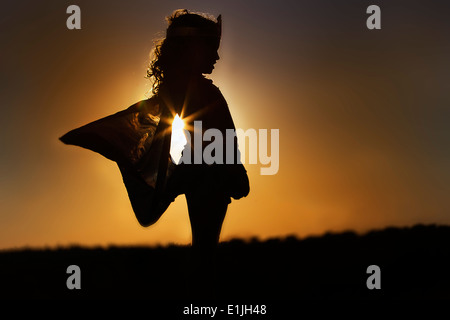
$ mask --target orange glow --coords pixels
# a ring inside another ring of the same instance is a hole
[[[279,170],[275,176],[260,176],[260,164],[245,164],[250,180],[250,193],[247,197],[230,203],[220,239],[257,236],[262,239],[292,234],[302,237],[314,234],[351,229],[360,232],[391,225],[404,226],[420,223],[450,223],[450,178],[448,144],[448,95],[449,37],[445,34],[450,20],[429,14],[412,15],[409,24],[399,15],[383,33],[368,33],[361,21],[365,14],[356,6],[327,6],[299,1],[289,2],[289,6],[274,1],[255,6],[243,1],[222,2],[215,7],[205,3],[216,17],[221,12],[225,18],[219,59],[210,77],[226,99],[236,128],[280,129]],[[184,196],[178,197],[157,223],[148,228],[140,227],[135,218],[117,165],[94,152],[64,145],[57,138],[69,130],[121,110],[143,99],[152,85],[144,78],[154,35],[164,34],[164,15],[173,11],[173,3],[146,1],[134,6],[118,1],[110,11],[95,2],[84,2],[83,11],[91,17],[81,31],[68,31],[64,25],[64,4],[49,10],[47,6],[30,2],[24,11],[19,3],[2,22],[5,29],[2,53],[4,88],[2,96],[0,178],[0,248],[31,246],[35,247],[77,244],[85,245],[190,243],[190,225]],[[172,139],[173,154],[181,152],[185,139],[179,117],[188,123],[200,114],[176,117]],[[262,19],[248,19],[248,13]],[[404,10],[394,6],[392,13]]]

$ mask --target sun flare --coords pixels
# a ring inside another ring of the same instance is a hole
[[[181,156],[182,151],[187,142],[186,135],[185,137],[184,131],[185,125],[184,121],[180,118],[178,114],[176,114],[173,121],[172,126],[172,132],[171,141],[170,154],[175,164],[179,164]]]

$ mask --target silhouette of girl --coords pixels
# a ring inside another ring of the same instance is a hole
[[[168,25],[165,38],[155,45],[154,58],[151,62],[147,71],[147,77],[153,81],[153,96],[149,99],[141,101],[124,110],[71,131],[60,138],[62,142],[83,147],[95,151],[116,162],[120,169],[136,217],[142,226],[148,226],[156,222],[178,195],[185,194],[187,203],[192,232],[192,245],[198,266],[204,266],[195,269],[200,273],[211,267],[205,260],[211,257],[218,243],[222,226],[231,197],[237,199],[249,195],[249,183],[245,168],[238,161],[240,155],[235,136],[232,150],[226,149],[226,129],[236,130],[226,102],[220,91],[204,74],[211,74],[219,57],[217,53],[221,37],[221,15],[216,19],[183,9],[174,11],[167,19]],[[214,155],[215,163],[206,163],[202,156],[200,162],[196,159],[213,141],[200,141],[201,146],[195,145],[194,133],[194,121],[201,121],[202,132],[214,128],[222,133],[222,153]],[[169,153],[171,137],[171,125],[176,114],[183,118],[192,139],[188,139],[183,151],[182,164],[175,165]],[[233,151],[234,164],[226,164],[227,153]]]
[[[201,14],[191,13],[185,9],[176,11],[167,19],[169,24],[165,39],[157,43],[154,53],[155,57],[148,69],[147,74],[149,78],[153,79],[153,91],[155,95],[162,99],[172,112],[181,115],[192,137],[194,137],[194,121],[202,121],[202,131],[212,128],[219,129],[223,137],[223,151],[221,164],[206,165],[203,160],[201,164],[194,164],[195,150],[203,150],[208,144],[203,142],[201,148],[196,148],[194,139],[188,142],[185,148],[190,148],[191,164],[184,163],[175,168],[170,185],[177,190],[167,193],[175,195],[183,192],[186,196],[192,232],[192,243],[194,247],[207,249],[217,246],[222,225],[231,197],[239,198],[248,194],[248,180],[242,165],[234,164],[226,165],[226,148],[225,143],[226,129],[236,129],[226,102],[219,89],[213,85],[211,80],[206,79],[202,74],[211,74],[219,57],[218,52],[221,36],[221,16],[216,20]],[[233,177],[241,178],[241,182],[233,185]],[[238,154],[236,142],[234,153]]]

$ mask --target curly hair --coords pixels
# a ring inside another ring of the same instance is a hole
[[[220,38],[220,26],[215,18],[206,14],[190,12],[186,9],[179,9],[174,11],[171,15],[166,18],[168,25],[166,33],[166,38],[156,41],[155,46],[151,54],[153,57],[148,67],[146,77],[152,81],[152,86],[151,90],[154,95],[158,95],[160,87],[163,83],[168,71],[178,69],[185,63],[184,56],[185,50],[192,42],[192,31],[197,32],[199,37],[207,37],[212,35]]]

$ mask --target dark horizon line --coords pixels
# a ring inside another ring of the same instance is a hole
[[[270,237],[262,239],[256,236],[252,236],[243,238],[237,237],[231,238],[227,240],[220,241],[219,247],[229,245],[238,244],[245,245],[270,243],[300,242],[311,240],[343,236],[359,238],[382,233],[387,231],[390,232],[403,230],[426,229],[447,229],[450,234],[450,225],[433,223],[428,224],[420,223],[406,226],[387,226],[383,228],[376,228],[362,232],[358,232],[353,230],[333,231],[326,231],[320,235],[311,235],[304,237],[300,237],[294,234],[289,234],[284,236]],[[90,251],[100,250],[104,251],[113,250],[133,249],[158,250],[172,248],[190,248],[192,244],[179,244],[175,243],[161,244],[126,244],[122,245],[118,244],[100,245],[83,245],[75,244],[48,246],[38,247],[28,246],[16,247],[0,249],[0,254],[20,252],[49,252],[77,250]]]

